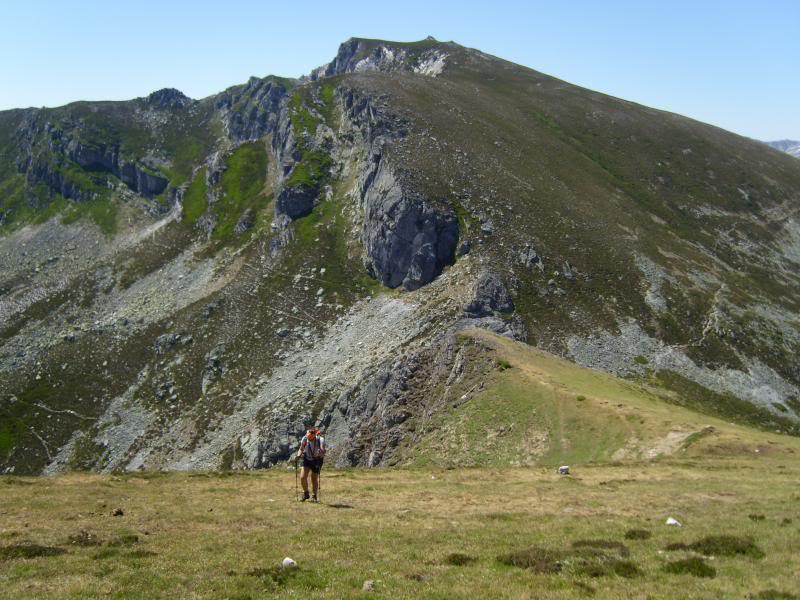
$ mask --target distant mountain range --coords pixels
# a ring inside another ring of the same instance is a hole
[[[800,141],[790,140],[784,140],[765,142],[767,145],[791,155],[797,158],[800,158]]]

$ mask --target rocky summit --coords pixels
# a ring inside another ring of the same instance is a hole
[[[479,396],[491,372],[508,368],[474,330],[512,338],[584,366],[609,372],[695,411],[781,433],[800,434],[800,161],[753,141],[699,122],[594,92],[454,43],[429,39],[409,44],[355,38],[343,43],[331,62],[298,79],[260,77],[200,100],[168,88],[125,102],[78,102],[61,107],[0,111],[0,473],[52,473],[69,468],[98,470],[258,468],[287,460],[306,426],[317,424],[325,430],[332,464],[369,466],[407,464],[444,434],[468,450],[468,441],[446,427]],[[559,439],[544,421],[520,420],[506,404],[485,402],[492,439],[529,440],[531,456],[544,456]],[[605,441],[631,456],[638,452],[633,433]]]

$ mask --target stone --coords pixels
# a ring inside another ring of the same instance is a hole
[[[682,524],[676,519],[672,517],[668,517],[665,523],[669,526],[673,526],[682,527]]]
[[[282,568],[286,569],[290,569],[297,568],[297,562],[293,559],[289,557],[285,557],[282,561],[281,564]]]
[[[374,591],[375,587],[375,582],[372,580],[365,580],[362,586],[362,591],[369,592]]]
[[[234,234],[240,235],[244,233],[253,227],[255,221],[254,212],[251,208],[247,208],[242,214],[234,228]]]
[[[473,287],[472,298],[464,308],[465,315],[471,317],[481,317],[490,316],[497,312],[509,313],[514,311],[514,304],[506,288],[497,274],[490,271],[483,271],[478,277]]]
[[[558,467],[558,473],[561,475],[566,475],[570,474],[570,467],[566,465],[565,465]]]

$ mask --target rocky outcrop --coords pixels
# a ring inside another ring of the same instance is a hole
[[[81,126],[77,123],[71,130],[66,130],[48,121],[43,122],[34,114],[21,124],[17,132],[17,139],[20,150],[16,161],[18,170],[25,174],[31,188],[40,183],[46,184],[49,189],[60,194],[66,198],[81,201],[93,198],[97,193],[84,187],[78,179],[88,180],[99,186],[105,185],[104,173],[112,174],[121,180],[131,190],[144,196],[151,197],[162,193],[169,183],[166,178],[153,172],[139,162],[122,159],[119,143],[87,142],[79,138]]]
[[[276,198],[275,210],[278,215],[284,214],[293,220],[310,214],[313,209],[319,192],[317,189],[304,185],[286,186],[281,188]]]
[[[288,89],[286,84],[273,78],[258,78],[252,77],[246,84],[228,89],[217,96],[215,106],[223,112],[223,117],[230,139],[236,143],[258,139],[277,130],[281,113],[288,98]]]
[[[147,103],[162,109],[178,109],[191,105],[194,101],[180,91],[174,88],[164,88],[151,93],[147,98]]]
[[[458,236],[458,220],[451,210],[437,207],[413,194],[406,192],[394,174],[388,162],[378,157],[372,171],[368,172],[363,182],[362,200],[364,209],[364,221],[362,239],[366,254],[365,265],[369,273],[388,287],[394,288],[401,285],[408,290],[414,290],[428,283],[441,273],[445,266],[454,262]]]
[[[484,271],[478,277],[473,287],[471,299],[464,309],[465,315],[472,317],[480,317],[491,316],[496,312],[509,313],[514,311],[514,304],[508,291],[497,274],[489,271]]]
[[[354,72],[377,71],[385,72],[406,71],[432,76],[440,74],[445,65],[448,54],[441,49],[434,38],[430,37],[423,41],[415,44],[393,44],[356,38],[352,38],[341,44],[335,58],[329,63],[313,71],[311,75],[312,79]]]
[[[363,158],[357,184],[357,192],[363,217],[361,240],[365,251],[364,262],[368,272],[386,286],[394,288],[402,285],[407,290],[416,289],[428,283],[440,274],[445,266],[454,262],[459,235],[458,221],[452,209],[428,198],[414,188],[413,184],[400,178],[383,151],[387,142],[405,135],[408,126],[403,119],[387,111],[375,98],[342,89],[341,96],[345,120],[363,150]]]

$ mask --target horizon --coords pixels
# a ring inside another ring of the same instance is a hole
[[[751,2],[706,3],[701,8],[684,1],[665,7],[641,7],[630,1],[607,7],[580,1],[569,9],[510,1],[493,10],[477,2],[428,6],[415,0],[399,15],[379,9],[369,16],[358,10],[364,3],[344,2],[337,9],[315,2],[308,10],[321,18],[311,19],[302,30],[274,26],[296,18],[290,7],[241,1],[221,16],[211,11],[209,2],[192,3],[191,14],[178,3],[166,7],[147,0],[136,6],[143,13],[153,13],[156,18],[140,27],[119,27],[131,18],[122,8],[86,0],[73,7],[52,6],[40,1],[5,9],[17,27],[0,41],[5,56],[23,55],[24,59],[0,64],[0,74],[7,83],[0,92],[0,110],[61,106],[80,101],[117,101],[143,97],[158,89],[173,88],[199,100],[256,77],[271,75],[298,78],[333,59],[340,43],[352,37],[411,42],[431,35],[440,41],[453,41],[552,76],[578,86],[704,122],[753,139],[767,141],[800,140],[800,117],[792,100],[800,96],[800,84],[793,75],[800,44],[790,32],[800,17],[800,5],[780,0],[762,8]],[[64,37],[69,35],[57,54],[47,51],[50,42]],[[240,14],[253,15],[241,21]]]

